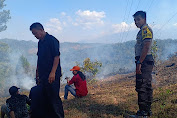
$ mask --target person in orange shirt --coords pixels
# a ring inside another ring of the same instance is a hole
[[[67,99],[68,95],[68,91],[69,92],[74,96],[77,97],[81,97],[86,96],[88,92],[87,87],[86,78],[84,74],[80,71],[80,67],[79,66],[75,66],[69,71],[72,71],[74,76],[72,78],[69,82],[69,79],[67,78],[66,77],[67,81],[67,85],[65,87],[65,92],[64,99]],[[75,89],[70,86],[72,84],[74,84],[75,88]]]

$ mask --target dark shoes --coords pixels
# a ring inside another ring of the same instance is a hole
[[[141,116],[151,116],[152,115],[152,111],[151,110],[147,111],[140,110],[138,111],[137,111],[136,115]]]
[[[152,115],[152,111],[151,110],[147,111],[146,111],[141,110],[137,111],[136,115],[130,115],[131,118],[149,118],[147,117]]]

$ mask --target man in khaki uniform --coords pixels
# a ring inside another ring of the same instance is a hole
[[[151,46],[153,37],[153,33],[151,28],[146,23],[146,12],[142,11],[138,11],[133,15],[135,23],[135,24],[140,30],[137,35],[135,49],[136,68],[136,90],[138,94],[138,101],[139,109],[137,112],[136,116],[144,116],[146,117],[151,115],[152,113],[151,111],[152,95],[153,92],[151,83],[152,79],[152,75],[151,75],[154,63],[153,57],[151,53]]]

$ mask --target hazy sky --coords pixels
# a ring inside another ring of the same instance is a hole
[[[7,5],[4,9],[10,10],[10,14],[11,18],[7,24],[8,27],[6,31],[0,32],[0,38],[9,38],[21,40],[27,40],[38,41],[34,37],[29,30],[29,26],[34,22],[41,22],[44,26],[45,30],[51,34],[52,34],[62,42],[112,42],[119,42],[131,40],[135,40],[135,37],[138,30],[134,24],[134,21],[132,15],[138,10],[142,10],[147,12],[147,22],[152,28],[154,32],[154,38],[166,39],[167,38],[177,39],[177,0],[6,0],[5,3]]]

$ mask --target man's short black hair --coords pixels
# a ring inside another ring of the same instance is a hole
[[[43,29],[44,31],[43,25],[41,23],[37,22],[35,23],[33,23],[30,27],[30,31],[33,29],[40,29],[38,30]]]
[[[134,19],[135,17],[140,15],[142,18],[146,19],[146,12],[144,11],[138,11],[133,15]]]

